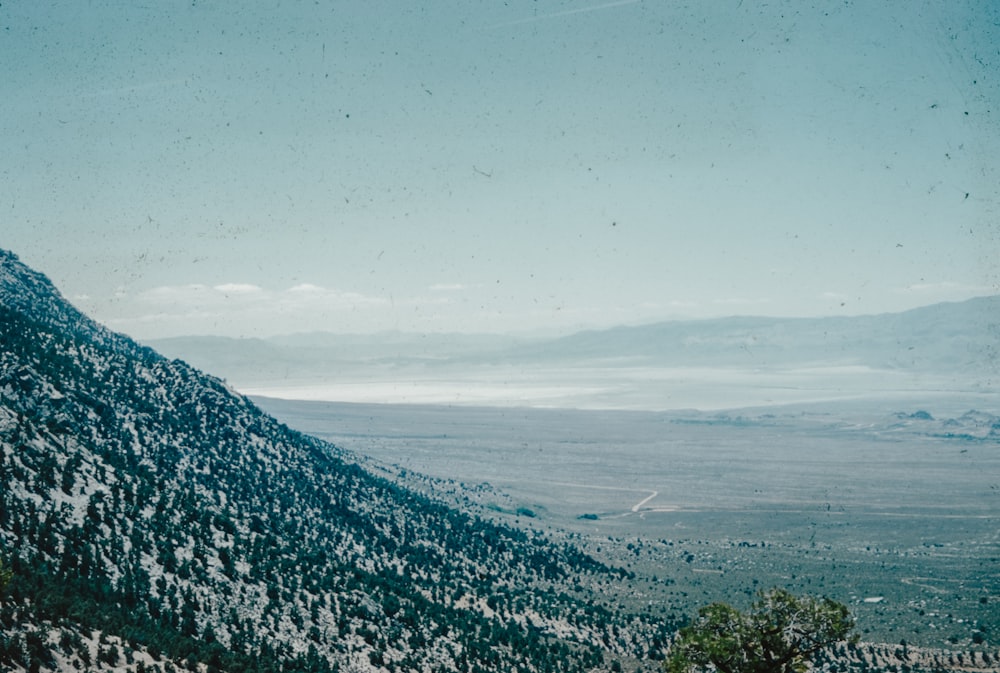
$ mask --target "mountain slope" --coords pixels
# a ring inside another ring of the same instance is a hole
[[[44,275],[22,264],[14,253],[0,249],[0,304],[9,309],[54,330],[70,334],[99,346],[135,355],[145,354],[148,350],[122,335],[113,332],[90,319],[65,300]]]
[[[101,328],[68,305],[46,279],[4,252],[0,259],[0,556],[15,574],[0,613],[0,667],[33,670],[56,669],[62,660],[91,664],[80,643],[91,631],[115,635],[153,662],[143,670],[168,670],[164,658],[226,671],[441,670],[588,670],[610,655],[650,655],[662,649],[670,621],[620,615],[579,589],[623,575],[564,545],[557,545],[537,535],[490,524],[372,475],[336,447],[289,430],[217,380]],[[95,664],[115,665],[122,654],[104,645]]]

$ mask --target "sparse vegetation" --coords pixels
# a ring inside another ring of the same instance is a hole
[[[616,581],[628,573],[595,560],[572,545],[536,532],[493,522],[374,475],[346,451],[283,426],[217,380],[119,337],[111,338],[70,310],[40,276],[6,261],[0,268],[0,489],[0,545],[8,549],[15,580],[0,608],[0,669],[53,670],[56,651],[65,648],[84,666],[121,667],[135,649],[167,660],[142,662],[147,671],[181,667],[256,673],[318,673],[372,666],[384,671],[590,670],[607,657],[645,658],[655,653],[673,625],[643,614],[616,610],[589,589],[591,583]],[[13,309],[4,299],[13,274],[19,292],[38,294]],[[86,646],[91,632],[111,640]]]

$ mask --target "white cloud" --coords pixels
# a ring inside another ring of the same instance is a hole
[[[314,284],[304,283],[282,290],[273,290],[250,284],[232,282],[214,285],[194,284],[155,287],[140,294],[106,321],[117,329],[154,334],[256,334],[260,335],[301,331],[360,329],[372,320],[372,313],[390,305],[390,301],[383,297],[322,287]]]
[[[185,284],[187,285],[163,286],[156,287],[143,292],[139,296],[140,300],[153,303],[180,298],[187,298],[204,294],[210,289],[207,285],[199,284]]]
[[[227,283],[214,286],[213,289],[220,292],[235,294],[245,294],[262,292],[262,288],[256,285],[240,283]]]
[[[914,293],[939,295],[944,294],[950,295],[955,294],[959,294],[971,296],[979,294],[991,294],[1000,291],[999,287],[992,287],[985,285],[975,285],[951,281],[940,281],[938,282],[926,282],[916,283],[894,290],[899,293],[916,294]]]
[[[465,290],[467,286],[460,283],[439,283],[429,286],[428,290],[436,292],[452,292]]]

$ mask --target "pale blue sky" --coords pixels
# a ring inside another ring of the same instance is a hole
[[[1000,292],[1000,173],[1000,5],[994,2],[676,2],[671,0],[456,2],[271,2],[55,2],[7,0],[0,7],[0,244],[48,275],[86,312],[120,330],[144,338],[190,333],[253,336],[299,331],[492,331],[553,330],[734,314],[805,315],[874,313]]]

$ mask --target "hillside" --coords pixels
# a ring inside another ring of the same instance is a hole
[[[495,525],[389,482],[360,467],[350,453],[282,425],[220,381],[100,327],[71,307],[45,277],[23,266],[13,254],[0,252],[0,548],[0,558],[14,575],[0,606],[0,668],[7,670],[87,670],[168,671],[177,666],[208,671],[591,671],[618,657],[658,657],[674,624],[670,618],[623,614],[593,590],[627,574],[539,534]]]

